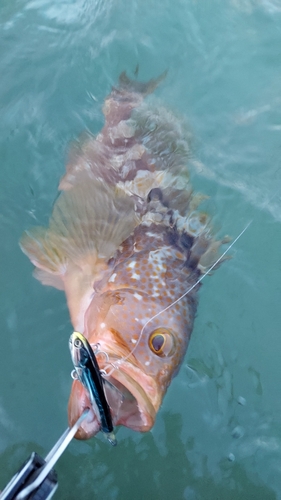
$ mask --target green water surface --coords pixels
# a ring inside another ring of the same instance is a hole
[[[112,448],[101,436],[86,442],[72,442],[56,466],[60,486],[54,498],[65,500],[115,499],[262,500],[281,499],[281,207],[281,1],[275,0],[0,0],[0,274],[1,278],[0,383],[0,490],[33,450],[45,456],[67,425],[66,409],[71,384],[68,339],[72,330],[63,293],[43,286],[32,277],[32,265],[19,249],[18,242],[23,231],[34,224],[46,224],[57,193],[58,182],[63,173],[69,143],[85,130],[97,133],[103,125],[102,102],[124,69],[131,75],[139,64],[139,79],[146,81],[168,69],[168,75],[153,97],[184,118],[192,135],[193,156],[189,165],[194,188],[210,196],[210,207],[219,235],[230,234],[234,239],[251,219],[251,224],[232,250],[233,257],[203,283],[193,336],[181,371],[170,387],[152,431],[142,435],[122,427],[118,432],[118,447]]]

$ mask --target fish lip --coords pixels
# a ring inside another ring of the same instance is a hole
[[[68,404],[68,418],[69,426],[72,427],[85,410],[90,409],[86,417],[81,424],[75,435],[75,438],[81,440],[89,439],[98,433],[100,429],[100,424],[91,404],[89,396],[83,385],[81,384],[79,380],[74,380],[72,386],[71,392]]]
[[[114,385],[115,380],[118,384],[118,390],[122,391],[122,387],[131,394],[133,398],[133,402],[130,407],[122,405],[116,412],[111,408],[113,424],[125,426],[135,431],[144,432],[149,431],[154,424],[156,413],[160,405],[160,398],[155,380],[150,376],[144,373],[142,369],[127,361],[114,357],[114,366],[110,365],[108,372],[110,376],[105,376],[105,380],[110,378],[110,382]],[[72,426],[80,416],[86,408],[90,408],[89,414],[82,423],[75,436],[76,439],[88,439],[97,434],[100,430],[100,423],[91,405],[88,393],[79,380],[74,380],[68,406],[68,413],[69,425]],[[146,387],[143,389],[142,383]],[[104,367],[100,366],[101,370]]]
[[[145,432],[151,429],[154,424],[157,410],[159,409],[162,399],[162,393],[155,379],[146,373],[136,360],[132,361],[108,352],[109,362],[104,364],[104,369],[106,374],[104,378],[110,380],[113,385],[115,381],[122,387],[132,395],[135,400],[138,413],[138,420],[132,421],[123,411],[115,421],[114,425],[123,425],[137,431]]]
[[[120,416],[117,422],[118,425],[123,425],[136,431],[145,432],[150,430],[154,424],[156,414],[156,410],[149,395],[138,381],[137,374],[141,375],[140,380],[144,378],[148,380],[148,376],[143,377],[143,372],[132,365],[128,363],[124,363],[124,365],[121,365],[118,370],[115,370],[111,375],[112,379],[117,381],[129,391],[134,398],[135,398],[139,414],[139,418],[136,420],[131,418],[125,414]],[[148,383],[153,384],[153,379],[150,379]]]

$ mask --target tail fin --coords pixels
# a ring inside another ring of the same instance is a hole
[[[119,79],[119,88],[122,92],[122,90],[139,93],[145,96],[153,92],[158,86],[165,78],[167,74],[167,70],[160,75],[160,76],[155,79],[152,79],[147,82],[139,82],[135,80],[130,79],[127,75],[125,71],[120,74]]]

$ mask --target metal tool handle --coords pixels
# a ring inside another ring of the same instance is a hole
[[[45,460],[37,454],[33,452],[26,462],[8,484],[0,495],[0,500],[48,500],[52,497],[58,486],[56,472],[52,469],[76,433],[82,422],[88,413],[89,409],[86,409],[76,422],[73,427],[67,429],[62,435],[47,455]]]

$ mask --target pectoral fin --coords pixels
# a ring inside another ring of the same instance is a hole
[[[37,269],[36,276],[42,283],[65,289],[72,319],[77,326],[76,318],[82,305],[84,310],[93,292],[93,283],[107,267],[107,262],[124,240],[131,234],[138,222],[138,218],[135,213],[133,200],[122,191],[105,185],[97,180],[90,179],[86,182],[78,184],[68,191],[63,191],[55,204],[48,228],[37,227],[25,232],[20,243],[22,249],[28,256]]]

